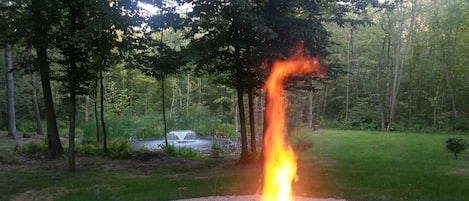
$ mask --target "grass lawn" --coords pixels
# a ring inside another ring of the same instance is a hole
[[[426,200],[450,201],[469,200],[469,154],[464,152],[457,161],[445,148],[446,135],[440,134],[395,133],[363,131],[323,130],[306,135],[313,141],[313,148],[301,154],[298,173],[298,180],[294,185],[295,194],[300,196],[317,197],[333,197],[359,201],[372,200]],[[261,178],[261,169],[259,165],[235,166],[234,160],[226,159],[189,160],[159,157],[144,161],[138,160],[112,160],[96,157],[78,158],[77,173],[66,173],[67,164],[66,159],[51,161],[40,160],[0,163],[0,200],[61,200],[65,201],[82,200],[86,201],[97,200],[150,200],[159,201],[216,195],[232,195],[255,194]],[[11,147],[4,138],[0,138],[0,154],[7,155],[13,154]]]
[[[311,139],[315,145],[305,157],[325,159],[334,161],[332,165],[322,167],[324,172],[328,176],[321,183],[327,184],[334,191],[333,196],[360,201],[393,200],[456,201],[469,200],[469,154],[465,153],[457,160],[445,149],[445,141],[448,135],[437,134],[398,133],[328,130],[323,130],[312,134]]]

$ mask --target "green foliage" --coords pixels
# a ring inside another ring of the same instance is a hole
[[[307,135],[306,130],[302,130],[304,131],[299,131],[293,132],[290,136],[290,140],[292,148],[297,152],[303,152],[307,151],[313,147],[313,143],[310,139],[310,136]]]
[[[95,143],[80,143],[82,144],[77,144],[75,147],[75,152],[80,156],[93,156],[102,154],[102,145]]]
[[[144,116],[139,117],[130,115],[109,115],[106,119],[106,125],[108,133],[108,137],[111,139],[138,139],[154,137],[163,137],[163,130],[162,121],[160,115],[155,113],[149,113]],[[96,123],[93,119],[88,122],[79,125],[80,130],[83,130],[83,136],[86,141],[96,141]]]
[[[180,158],[195,159],[205,159],[206,157],[202,154],[190,148],[184,147],[176,147],[172,145],[167,145],[169,146],[162,146],[162,147],[164,151],[167,155]]]
[[[459,155],[460,154],[464,152],[466,148],[469,144],[468,143],[465,139],[458,137],[451,137],[446,140],[446,147],[448,150],[449,151],[453,153],[455,158],[457,159]]]
[[[132,144],[129,142],[125,140],[115,140],[110,143],[108,147],[108,153],[110,158],[115,159],[127,159],[131,157],[132,155]]]
[[[223,145],[222,143],[214,142],[211,147],[211,153],[210,151],[211,157],[217,158],[221,157],[227,153],[229,153],[229,148]]]
[[[211,134],[220,134],[229,135],[233,134],[234,128],[233,124],[225,123],[231,121],[230,117],[226,114],[219,114],[211,112],[208,107],[200,105],[195,105],[197,106],[191,107],[187,110],[183,108],[175,111],[168,120],[168,127],[172,130],[184,130],[188,129],[193,130],[200,135]]]
[[[452,129],[457,131],[464,132],[468,131],[469,129],[469,119],[466,117],[459,117],[453,122],[452,123]]]
[[[42,154],[48,154],[48,148],[46,143],[42,142],[36,142],[32,141],[24,145],[22,145],[22,153],[27,154],[33,155]]]

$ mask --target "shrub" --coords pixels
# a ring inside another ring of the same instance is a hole
[[[293,149],[297,152],[304,152],[308,150],[313,147],[313,144],[309,136],[305,134],[305,131],[298,130],[291,133],[293,134],[290,137],[290,141]]]
[[[185,147],[181,147],[177,148],[173,145],[167,145],[169,146],[164,146],[163,149],[166,154],[170,156],[181,158],[194,159],[204,159],[205,157],[204,155],[192,149]]]
[[[461,138],[451,137],[453,138],[448,138],[446,141],[446,147],[449,151],[453,153],[455,158],[457,159],[459,154],[465,151],[467,144],[468,146],[467,141],[462,138]]]
[[[223,146],[218,143],[213,143],[211,147],[211,156],[215,158],[221,157],[225,151],[223,148]]]
[[[117,140],[119,141],[114,141],[109,144],[108,151],[110,158],[117,159],[127,159],[131,157],[132,155],[132,147],[131,143],[125,140]]]
[[[46,144],[42,142],[30,142],[26,144],[22,147],[22,153],[27,154],[35,155],[38,154],[46,154],[48,153],[48,149],[47,144]]]
[[[94,143],[85,143],[81,144],[77,144],[75,148],[75,152],[80,156],[92,156],[103,153],[102,152],[102,149],[100,144]]]
[[[454,121],[452,125],[452,129],[458,131],[465,132],[469,130],[469,120],[467,118],[461,117]]]

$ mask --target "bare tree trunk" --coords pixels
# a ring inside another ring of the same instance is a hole
[[[449,69],[448,64],[449,63],[445,62],[449,60],[447,59],[446,58],[444,63],[443,61],[443,65],[445,70],[445,77],[446,83],[449,93],[451,101],[452,115],[453,119],[457,119],[458,115],[457,116],[456,104],[454,96],[454,93],[453,88],[450,82],[449,73]],[[445,55],[444,57],[446,57]]]
[[[107,153],[108,152],[107,145],[107,135],[105,123],[104,118],[104,92],[105,94],[103,79],[103,74],[102,70],[99,71],[100,89],[100,113],[101,123],[103,134],[103,152]]]
[[[161,83],[161,87],[162,93],[161,91],[162,104],[163,122],[164,127],[164,131],[165,147],[169,146],[168,145],[167,136],[167,122],[166,118],[165,101],[165,79],[164,77],[160,79]]]
[[[235,47],[235,51],[234,55],[235,57],[236,79],[237,100],[239,113],[239,118],[241,137],[241,154],[239,162],[242,163],[247,163],[249,159],[248,151],[246,127],[246,119],[244,111],[244,104],[243,95],[244,89],[242,81],[242,74],[243,76],[240,58],[240,49],[239,47]]]
[[[403,24],[404,24],[403,9],[403,0],[396,1],[396,8],[398,17],[397,28],[398,32],[397,39],[396,52],[395,61],[395,65],[393,73],[394,74],[393,85],[391,91],[390,111],[389,118],[389,123],[387,127],[388,131],[392,130],[393,124],[394,122],[398,98],[398,93],[399,91],[401,78],[403,73],[404,63],[406,56],[408,47],[410,43],[413,32],[413,28],[415,23],[416,0],[412,0],[411,20],[404,47],[402,47],[402,41],[404,29]]]
[[[237,87],[237,99],[239,115],[239,121],[241,137],[241,154],[239,162],[244,163],[248,161],[248,150],[247,141],[246,122],[245,124],[246,120],[244,109],[243,93],[243,89],[239,87]]]
[[[198,81],[198,104],[201,105],[202,103],[202,85],[203,87],[202,82],[202,80],[199,76]]]
[[[10,44],[6,44],[5,47],[5,52],[6,70],[7,98],[7,102],[8,108],[7,106],[8,120],[8,136],[12,137],[15,139],[17,138],[16,129],[16,118],[14,96],[14,88],[13,67],[13,61],[12,57],[11,46]]]
[[[71,91],[70,96],[70,103],[69,124],[69,137],[68,158],[68,168],[70,172],[75,172],[76,168],[75,157],[75,137],[76,117],[76,95],[74,91]]]
[[[451,41],[452,35],[453,30],[449,30],[448,37],[446,44],[442,44],[443,49],[442,62],[443,68],[444,66],[445,83],[448,90],[450,101],[451,99],[451,107],[452,119],[456,119],[458,115],[457,114],[455,97],[454,96],[454,92],[449,75],[449,68],[450,64],[448,63],[452,63],[452,59],[448,57],[448,52],[447,54],[448,49],[453,49],[451,48],[455,46],[455,44],[453,45]]]
[[[36,133],[39,134],[43,134],[42,121],[41,117],[40,112],[37,95],[37,88],[36,73],[37,72],[33,71],[32,76],[32,100],[33,106],[35,113],[36,125],[37,125],[36,129]]]
[[[239,108],[238,108],[236,95],[234,95],[233,98],[233,107],[235,111],[234,113],[234,117],[235,131],[237,134],[240,131],[239,118],[238,119],[239,115]]]
[[[96,139],[98,143],[101,143],[99,123],[98,106],[97,107],[98,103],[99,92],[97,89],[96,94],[97,92],[96,96],[96,100],[94,102],[94,112],[95,116],[96,130]],[[98,85],[95,86],[99,87]]]
[[[309,92],[309,103],[308,120],[308,128],[313,129],[314,127],[314,95],[314,90],[311,88]],[[315,81],[311,80],[311,84]]]
[[[177,90],[178,86],[177,85],[177,81],[174,79],[171,80],[171,85],[172,89],[171,87],[172,96],[170,110],[170,117],[173,112],[175,107],[176,107],[177,99]]]
[[[87,123],[89,120],[89,104],[90,100],[89,99],[89,95],[85,95],[85,108],[84,117],[84,121]]]
[[[256,152],[256,140],[255,121],[253,97],[253,91],[251,87],[252,86],[249,86],[248,91],[248,106],[250,130],[250,143],[251,149],[249,149],[253,152]]]
[[[328,102],[328,85],[325,85],[324,89],[323,104],[322,111],[322,115],[325,116],[326,112],[326,110]]]
[[[186,94],[186,109],[185,107],[186,112],[186,116],[189,116],[189,112],[190,100],[190,94],[192,89],[191,82],[190,74],[188,74],[187,77]]]
[[[350,28],[350,31],[348,39],[349,40],[347,52],[347,73],[346,92],[346,96],[345,117],[345,121],[348,121],[349,111],[350,92],[350,85],[351,67],[351,60],[353,56],[353,33],[353,28],[354,27]]]

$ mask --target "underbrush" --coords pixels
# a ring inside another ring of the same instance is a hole
[[[108,144],[107,152],[103,151],[103,147],[100,143],[90,142],[78,143],[75,147],[75,152],[77,156],[86,157],[99,156],[103,156],[108,157],[111,159],[121,159],[142,158],[146,158],[150,156],[157,155],[163,155],[173,157],[183,158],[188,159],[205,159],[206,156],[192,149],[183,147],[178,148],[171,145],[167,146],[160,150],[156,150],[140,149],[133,150],[132,145],[130,142],[123,140],[114,140]],[[32,156],[47,156],[48,152],[47,145],[42,142],[32,142],[25,144],[18,150],[16,150],[17,153]],[[6,156],[8,155],[0,154],[0,161],[6,161],[12,159]]]
[[[131,114],[113,115],[107,115],[105,122],[108,139],[121,140],[153,138],[162,138],[164,133],[164,126],[161,114],[153,114],[155,113],[142,116],[135,116]],[[178,130],[194,130],[199,136],[203,136],[211,134],[222,134],[226,136],[230,136],[234,134],[234,125],[230,123],[225,123],[232,121],[221,115],[217,115],[209,114],[201,109],[194,109],[194,111],[188,113],[184,112],[180,114],[175,114],[167,117],[167,131]],[[88,121],[87,123],[83,123],[78,126],[77,130],[81,131],[79,136],[82,136],[84,140],[96,141],[98,137],[96,125],[96,121]],[[102,138],[102,131],[99,131],[99,138]]]
[[[176,147],[172,145],[167,145],[169,146],[164,146],[162,150],[169,156],[181,158],[194,159],[205,159],[206,157],[206,156],[192,149],[184,147]]]

